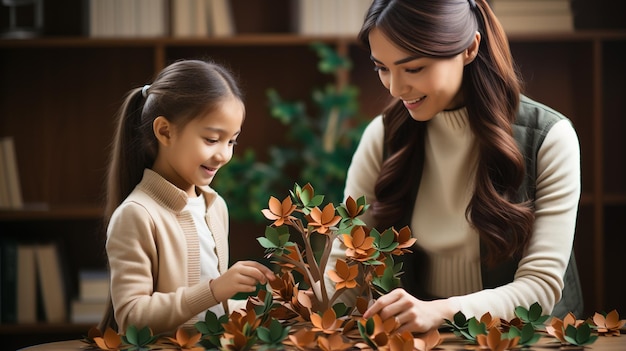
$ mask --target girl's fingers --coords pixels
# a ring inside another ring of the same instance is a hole
[[[241,261],[236,264],[237,268],[241,274],[255,279],[255,285],[257,281],[262,284],[266,284],[268,280],[272,280],[275,279],[275,275],[269,268],[258,262],[254,261]],[[235,266],[232,267],[235,268]]]

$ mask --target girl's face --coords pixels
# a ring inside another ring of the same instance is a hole
[[[159,122],[157,120],[164,117],[158,117],[154,124],[155,133],[160,141],[159,153],[153,167],[156,172],[181,189],[186,191],[190,197],[196,197],[195,186],[202,186],[210,184],[219,168],[231,160],[236,140],[240,133],[244,115],[244,107],[242,102],[234,97],[230,97],[218,105],[215,110],[193,119],[181,129],[177,128],[166,120]]]
[[[381,32],[378,28],[374,28],[369,35],[369,40],[371,51],[371,58],[381,81],[393,97],[402,100],[413,119],[420,121],[430,120],[434,115],[444,110],[456,109],[462,106],[464,102],[461,90],[464,66],[473,60],[475,53],[471,47],[456,56],[449,58],[429,58],[416,55],[399,48]],[[480,38],[477,33],[476,49]]]

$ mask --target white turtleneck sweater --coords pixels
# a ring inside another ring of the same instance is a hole
[[[453,299],[467,317],[479,317],[486,312],[510,320],[517,306],[528,306],[538,301],[547,314],[561,297],[564,275],[572,249],[580,191],[580,155],[578,138],[569,120],[559,121],[551,128],[540,149],[537,156],[536,218],[532,235],[527,252],[521,260],[513,282],[497,288],[482,290],[479,242],[478,234],[466,219],[465,211],[473,192],[478,149],[471,131],[466,110],[442,111],[428,122],[425,144],[425,163],[411,223],[413,235],[429,257],[431,278],[425,290],[432,295]],[[366,128],[348,171],[344,196],[356,198],[365,195],[368,203],[375,202],[374,185],[379,175],[383,156],[384,127],[382,117],[378,116]],[[343,255],[344,250],[337,239],[328,267],[334,267],[335,260]],[[371,214],[365,213],[361,218],[369,225],[375,225]],[[333,290],[333,283],[326,284]]]

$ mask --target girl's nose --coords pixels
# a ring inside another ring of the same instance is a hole
[[[219,148],[215,154],[212,156],[216,159],[221,162],[225,162],[229,161],[232,156],[233,150],[232,151],[232,146],[230,144],[226,143],[226,144]]]

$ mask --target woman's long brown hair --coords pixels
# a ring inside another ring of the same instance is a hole
[[[369,49],[369,32],[376,27],[405,51],[433,58],[445,58],[455,56],[469,47],[477,31],[481,33],[481,41],[476,59],[464,68],[462,90],[471,128],[478,141],[479,155],[474,192],[466,210],[466,217],[477,230],[487,250],[486,263],[493,264],[521,254],[528,244],[534,221],[534,212],[530,201],[519,202],[517,195],[525,175],[525,162],[513,136],[512,124],[515,120],[521,92],[521,81],[514,65],[505,33],[485,0],[375,0],[369,9],[359,36],[360,41]],[[424,136],[426,123],[413,120],[400,100],[395,100],[384,111],[386,157],[375,186],[376,201],[371,209],[380,226],[386,227],[400,223],[415,201],[412,181],[419,181],[424,160]]]

